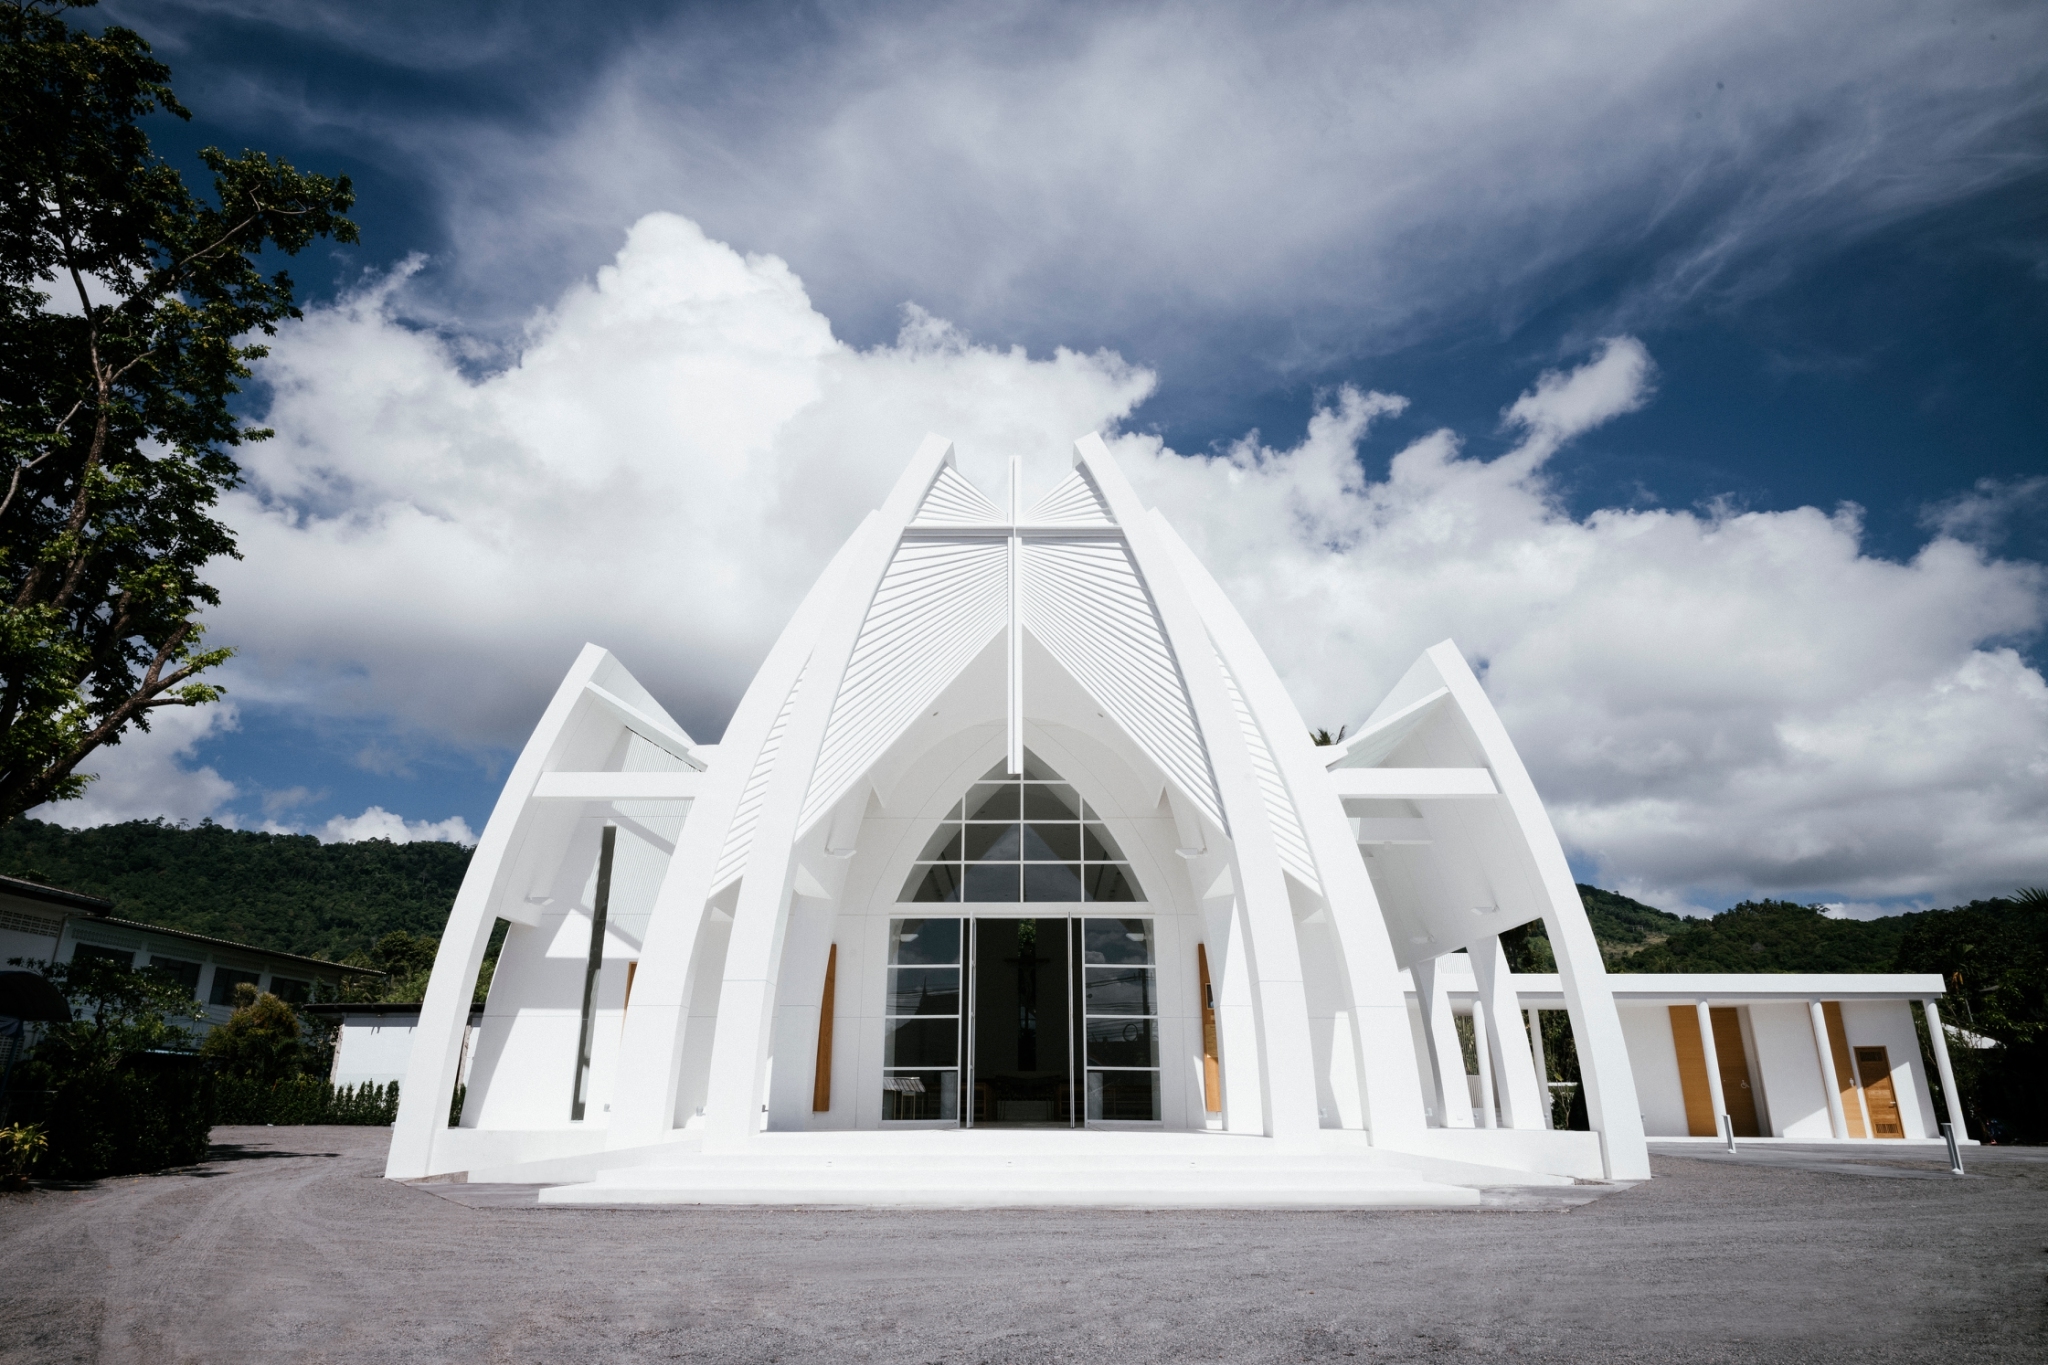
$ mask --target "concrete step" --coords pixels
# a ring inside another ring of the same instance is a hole
[[[941,1206],[1352,1207],[1470,1207],[1480,1202],[1477,1188],[1435,1181],[1397,1165],[1312,1155],[1168,1157],[1095,1152],[1054,1157],[874,1152],[847,1154],[676,1154],[660,1164],[601,1171],[593,1180],[543,1189],[542,1204],[693,1203]]]

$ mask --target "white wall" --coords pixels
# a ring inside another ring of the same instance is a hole
[[[332,1081],[339,1086],[355,1086],[366,1082],[381,1085],[404,1079],[417,1027],[417,1016],[408,1014],[383,1017],[365,1016],[344,1019],[339,1032]]]
[[[1689,1136],[1689,1130],[1668,1005],[1662,1004],[1618,1002],[1617,1006],[1647,1137]]]
[[[1760,1075],[1758,1081],[1768,1100],[1772,1136],[1812,1140],[1832,1140],[1833,1130],[1808,1006],[1803,1001],[1751,1005],[1749,1009]]]

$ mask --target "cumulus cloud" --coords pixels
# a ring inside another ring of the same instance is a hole
[[[1360,718],[1424,647],[1453,636],[1480,668],[1574,855],[1604,881],[1669,904],[1707,904],[1751,894],[1823,895],[1860,902],[1967,896],[2040,880],[2048,859],[2048,688],[2013,648],[2048,621],[2048,584],[2039,565],[2003,560],[1940,529],[1904,563],[1866,555],[1857,508],[1608,510],[1573,518],[1548,484],[1544,463],[1561,444],[1648,401],[1656,367],[1638,340],[1617,335],[1503,406],[1521,445],[1492,462],[1465,456],[1455,432],[1433,432],[1393,455],[1385,479],[1369,479],[1358,456],[1402,397],[1347,388],[1332,394],[1291,449],[1248,439],[1219,454],[1188,457],[1141,433],[1113,437],[1117,457],[1217,571],[1316,725]],[[393,278],[281,335],[265,367],[279,439],[251,452],[251,488],[229,504],[248,558],[223,570],[219,634],[243,644],[239,694],[376,716],[473,745],[518,743],[583,640],[609,645],[700,738],[714,739],[759,657],[829,553],[883,495],[925,430],[952,435],[968,476],[995,489],[1008,456],[1024,458],[1028,496],[1062,476],[1073,436],[1126,422],[1153,381],[1113,355],[979,347],[940,319],[912,310],[895,342],[862,350],[842,343],[783,261],[735,252],[673,215],[640,220],[613,264],[536,318],[517,365],[469,378],[454,345],[396,320],[405,281]]]
[[[154,711],[149,732],[131,730],[120,743],[97,751],[81,768],[96,775],[81,799],[44,805],[29,813],[35,818],[75,828],[161,817],[181,824],[223,818],[225,805],[237,794],[237,786],[210,766],[188,767],[200,742],[238,726],[238,709],[230,703],[197,708],[169,707]]]
[[[316,833],[322,842],[333,843],[382,839],[401,844],[417,841],[444,841],[467,845],[476,844],[476,836],[462,817],[456,816],[439,822],[411,821],[373,804],[355,817],[336,816],[327,821]]]

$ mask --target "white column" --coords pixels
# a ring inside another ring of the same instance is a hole
[[[1718,1057],[1717,1045],[1713,1034],[1710,1008],[1707,1001],[1701,1000],[1695,1002],[1702,1041],[1704,1061],[1708,1082],[1716,1137],[1722,1137],[1721,1125],[1723,1118],[1728,1112]]]
[[[1519,1019],[1519,1007],[1505,953],[1497,934],[1468,946],[1478,986],[1479,1007],[1475,1011],[1475,1029],[1485,1033],[1493,1065],[1482,1069],[1496,1087],[1501,1127],[1533,1130],[1543,1127],[1541,1087],[1526,1040],[1506,1021]]]
[[[1471,1128],[1473,1119],[1464,1065],[1443,972],[1439,968],[1440,958],[1420,959],[1411,969],[1416,983],[1424,1028],[1426,1049],[1434,1065],[1441,1126],[1455,1128]]]
[[[1828,1105],[1833,1135],[1838,1140],[1847,1138],[1846,1116],[1840,1097],[1839,1077],[1833,1061],[1832,1051],[1821,1000],[1809,1000],[1810,1020],[1820,1065],[1820,1072]]]
[[[1542,1125],[1546,1130],[1554,1128],[1553,1107],[1548,1079],[1547,1059],[1544,1045],[1540,1009],[1531,1008],[1526,1011],[1528,1032],[1532,1055],[1538,1080]]]
[[[1500,1126],[1496,1118],[1496,1097],[1492,1071],[1492,1050],[1489,1045],[1488,1026],[1483,1002],[1475,1000],[1473,1015],[1476,1064],[1480,1087],[1480,1127],[1490,1129]]]
[[[1923,1009],[1931,1040],[1942,1088],[1943,1110],[1947,1122],[1953,1126],[1958,1139],[1967,1137],[1966,1124],[1962,1114],[1950,1055],[1946,1042],[1945,1032],[1935,1000],[1923,1000]]]

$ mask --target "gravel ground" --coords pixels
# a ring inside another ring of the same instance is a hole
[[[1419,1213],[536,1209],[462,1202],[379,1178],[388,1130],[339,1128],[220,1129],[206,1167],[0,1196],[0,1359],[9,1362],[548,1361],[1169,1362],[1358,1361],[2044,1361],[2048,1344],[2048,1150],[1972,1150],[1968,1178],[1948,1178],[1931,1150],[1875,1167],[1761,1151],[1746,1159],[1658,1155],[1655,1180],[1572,1208]]]

